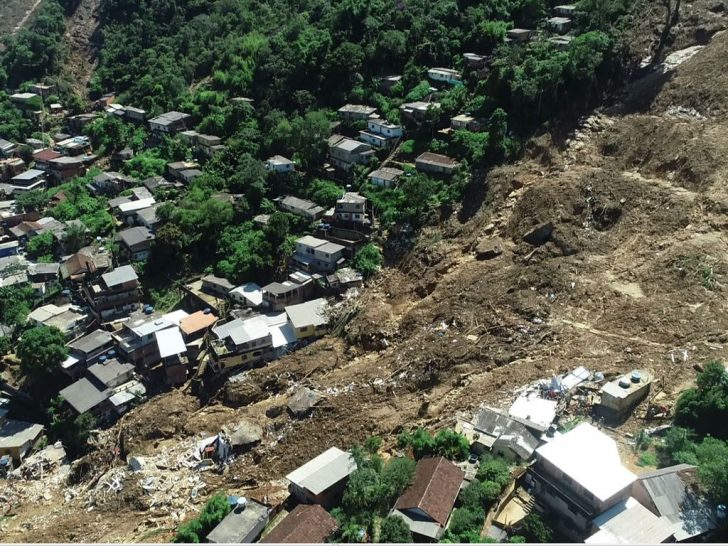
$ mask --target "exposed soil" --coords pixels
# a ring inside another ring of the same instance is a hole
[[[81,0],[75,11],[67,20],[67,28],[65,39],[68,49],[68,57],[64,67],[63,73],[69,76],[68,80],[73,83],[75,91],[84,98],[87,93],[87,86],[98,63],[98,53],[100,41],[98,16],[102,0]]]

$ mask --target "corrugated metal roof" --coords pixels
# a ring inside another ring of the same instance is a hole
[[[601,530],[584,542],[588,544],[656,544],[664,542],[673,535],[673,527],[666,518],[657,517],[634,498],[630,498],[619,503],[594,519],[593,524]]]
[[[173,327],[155,333],[157,343],[161,358],[165,358],[171,356],[181,354],[186,352],[186,346],[179,328]]]
[[[350,475],[357,467],[352,455],[337,448],[332,447],[286,476],[289,481],[308,490],[313,494],[317,495]]]

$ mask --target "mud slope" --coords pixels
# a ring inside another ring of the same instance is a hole
[[[163,541],[169,539],[176,523],[198,509],[202,500],[219,488],[272,500],[284,490],[280,477],[332,444],[344,447],[380,433],[389,447],[400,427],[419,424],[435,427],[451,424],[456,412],[485,403],[504,407],[524,383],[581,365],[612,375],[640,366],[654,369],[670,401],[695,378],[694,365],[713,359],[728,359],[727,255],[728,196],[724,185],[728,124],[721,114],[728,104],[719,92],[711,94],[711,108],[696,116],[707,77],[700,66],[722,72],[728,36],[721,35],[675,71],[645,113],[620,116],[592,115],[575,133],[565,149],[534,145],[534,156],[489,174],[485,203],[469,222],[460,224],[455,213],[438,228],[425,229],[414,249],[398,269],[387,270],[359,301],[359,311],[342,338],[325,338],[226,387],[212,404],[201,409],[196,399],[179,391],[163,395],[126,415],[116,427],[99,437],[99,452],[74,467],[71,483],[12,482],[12,518],[0,520],[0,536],[9,541]],[[224,475],[205,472],[193,477],[184,466],[184,452],[197,440],[243,418],[264,428],[262,445],[235,460]],[[151,457],[153,472],[173,480],[173,494],[143,493],[138,475],[126,475],[121,493],[105,491],[110,474],[126,467],[114,454],[114,448]],[[309,418],[294,420],[282,409],[292,393],[300,385],[319,390],[324,399]],[[497,239],[504,252],[490,261],[476,257]],[[622,434],[645,426],[636,416],[620,427]]]

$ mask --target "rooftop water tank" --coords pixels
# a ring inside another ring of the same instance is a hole
[[[640,372],[636,371],[633,371],[631,375],[631,381],[634,383],[640,383],[641,381],[641,376]]]
[[[211,313],[211,308],[206,308],[203,310],[203,314],[208,315]]]
[[[99,358],[99,362],[103,364],[104,363],[106,362],[107,358],[106,356],[100,356]]]
[[[619,386],[626,389],[630,387],[630,380],[627,378],[621,378],[619,381]]]

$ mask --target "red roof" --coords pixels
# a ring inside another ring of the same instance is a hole
[[[60,157],[64,155],[52,149],[44,149],[34,153],[33,156],[36,161],[47,162]]]
[[[444,527],[451,512],[464,478],[464,472],[453,463],[443,457],[422,459],[418,462],[413,483],[399,498],[395,505],[395,509],[400,510],[420,509],[424,512],[433,520]]]
[[[259,542],[264,543],[323,543],[339,528],[335,519],[319,505],[298,505]]]

